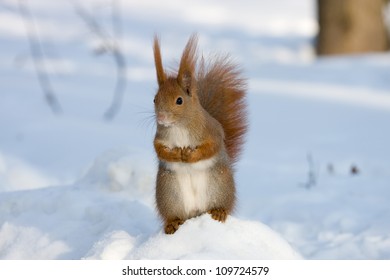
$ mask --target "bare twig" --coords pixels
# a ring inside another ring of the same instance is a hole
[[[317,185],[318,173],[316,169],[316,166],[313,159],[312,155],[309,152],[307,156],[308,170],[308,174],[307,181],[304,183],[302,183],[299,185],[307,189],[311,189],[313,187]]]
[[[112,120],[119,111],[122,103],[124,94],[126,87],[126,71],[127,65],[125,57],[122,52],[118,42],[115,38],[111,38],[99,24],[92,15],[79,5],[75,5],[76,12],[89,28],[100,40],[103,48],[99,50],[105,52],[106,52],[112,55],[114,61],[116,66],[116,81],[113,96],[111,103],[109,107],[104,114],[104,118],[107,120]],[[114,10],[118,8],[118,3],[115,1],[113,1],[113,8],[112,19],[114,27],[114,31],[119,37],[121,30],[121,22],[119,13]]]
[[[30,51],[33,63],[38,80],[44,94],[45,99],[51,109],[53,113],[58,114],[62,112],[61,106],[58,100],[52,87],[47,69],[44,60],[44,54],[40,44],[38,35],[34,25],[34,20],[32,15],[27,4],[27,0],[19,0],[18,3],[19,11],[24,22],[29,43]]]

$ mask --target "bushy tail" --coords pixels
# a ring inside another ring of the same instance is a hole
[[[247,117],[246,94],[246,80],[241,77],[241,70],[231,60],[228,56],[218,56],[210,60],[206,63],[202,57],[197,75],[198,89],[198,95],[201,104],[209,114],[222,124],[225,134],[225,144],[229,155],[233,163],[237,161],[242,149],[244,142],[244,137],[247,131],[248,125]]]

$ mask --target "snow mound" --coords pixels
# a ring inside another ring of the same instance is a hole
[[[244,259],[301,259],[300,255],[295,251],[291,247],[288,243],[275,232],[265,225],[258,222],[241,220],[234,217],[229,217],[225,224],[213,220],[208,213],[199,217],[189,220],[173,235],[165,235],[161,231],[139,246],[129,252],[128,258],[135,259]]]
[[[136,238],[122,231],[113,232],[95,244],[94,248],[87,255],[87,259],[301,259],[300,255],[282,238],[278,234],[262,223],[251,221],[246,221],[233,217],[229,217],[226,223],[221,223],[212,219],[209,215],[206,214],[199,217],[191,219],[185,222],[174,235],[167,235],[160,230],[158,233],[151,235],[148,239],[143,242],[137,242]]]
[[[134,151],[122,149],[108,151],[97,157],[82,179],[77,183],[99,192],[119,193],[125,196],[130,200],[136,200],[150,207],[154,208],[154,186],[156,170],[152,159],[148,159],[144,154]]]
[[[65,242],[51,238],[49,233],[45,233],[34,227],[26,226],[19,226],[9,223],[5,223],[0,230],[0,257],[8,259],[52,259],[58,256],[66,253],[70,250]]]
[[[28,189],[32,189],[45,187],[49,185],[54,185],[59,184],[59,182],[43,173],[42,171],[38,170],[22,160],[14,157],[7,156],[0,151],[0,191],[10,191]]]
[[[281,237],[266,226],[258,222],[244,221],[231,217],[223,224],[213,220],[208,214],[186,221],[174,235],[164,234],[152,202],[154,194],[154,176],[151,172],[155,163],[139,158],[134,154],[119,151],[102,154],[91,166],[84,178],[72,185],[49,187],[41,189],[11,191],[2,193],[0,197],[0,259],[212,259],[296,259],[301,257]]]

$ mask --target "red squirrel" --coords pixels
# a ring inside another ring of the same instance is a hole
[[[172,234],[188,219],[207,212],[217,221],[224,222],[235,206],[236,197],[235,184],[233,174],[233,166],[241,152],[247,127],[247,109],[245,99],[246,82],[237,66],[231,62],[229,56],[214,57],[207,62],[202,58],[198,63],[197,54],[197,36],[192,34],[183,52],[177,73],[168,73],[164,70],[161,57],[159,39],[155,36],[153,45],[155,66],[157,75],[158,89],[154,99],[154,106],[157,125],[157,129],[154,141],[154,146],[159,162],[156,184],[156,205],[159,213],[164,223],[164,230],[166,234]]]

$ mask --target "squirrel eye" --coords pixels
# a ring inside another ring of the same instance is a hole
[[[153,103],[156,103],[156,98],[154,98]]]
[[[183,100],[182,97],[178,97],[176,101],[177,106],[178,105],[182,105],[183,104]]]

